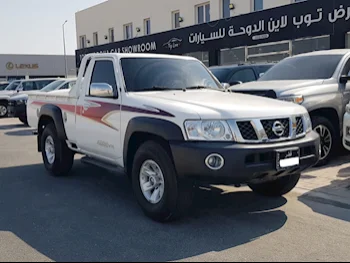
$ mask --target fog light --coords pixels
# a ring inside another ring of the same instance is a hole
[[[224,165],[224,160],[222,156],[218,154],[211,154],[206,158],[205,162],[206,166],[212,170],[217,170],[221,169]]]

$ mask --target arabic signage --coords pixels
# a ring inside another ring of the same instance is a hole
[[[146,52],[172,54],[182,54],[199,51],[207,51],[211,52],[226,48],[255,45],[263,43],[276,42],[286,40],[325,35],[331,35],[331,48],[343,48],[345,44],[345,34],[350,31],[350,0],[310,0],[302,2],[253,13],[184,28],[137,38],[133,39],[75,51],[78,67],[82,58],[86,53],[115,52],[120,52],[124,53],[129,52]]]

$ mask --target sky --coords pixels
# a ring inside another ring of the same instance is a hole
[[[106,0],[0,0],[1,11],[0,22],[0,34],[1,38],[0,45],[0,54],[63,54],[63,34],[62,25],[66,19],[68,21],[65,28],[67,54],[74,55],[77,47],[76,38],[75,12],[82,10],[105,1]]]

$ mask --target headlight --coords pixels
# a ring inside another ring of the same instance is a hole
[[[292,102],[298,104],[302,104],[304,101],[304,99],[302,95],[294,95],[296,96],[291,96],[279,97],[278,99],[283,101]]]
[[[312,123],[309,113],[305,113],[303,116],[303,119],[305,127],[306,133],[308,133],[312,131]]]
[[[186,132],[189,140],[201,141],[205,140],[206,141],[233,141],[234,137],[226,121],[212,120],[210,121],[186,121],[185,126]]]

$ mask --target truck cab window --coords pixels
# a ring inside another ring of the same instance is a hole
[[[96,61],[94,67],[91,80],[90,86],[90,88],[92,84],[108,84],[112,87],[115,92],[117,92],[117,86],[116,79],[113,62],[108,60],[99,60],[101,61]],[[89,90],[89,94],[90,96],[90,92]]]
[[[230,82],[240,81],[244,83],[249,82],[255,81],[256,79],[256,77],[254,71],[251,69],[242,69],[233,74],[233,76],[231,77],[229,82],[232,83]]]

